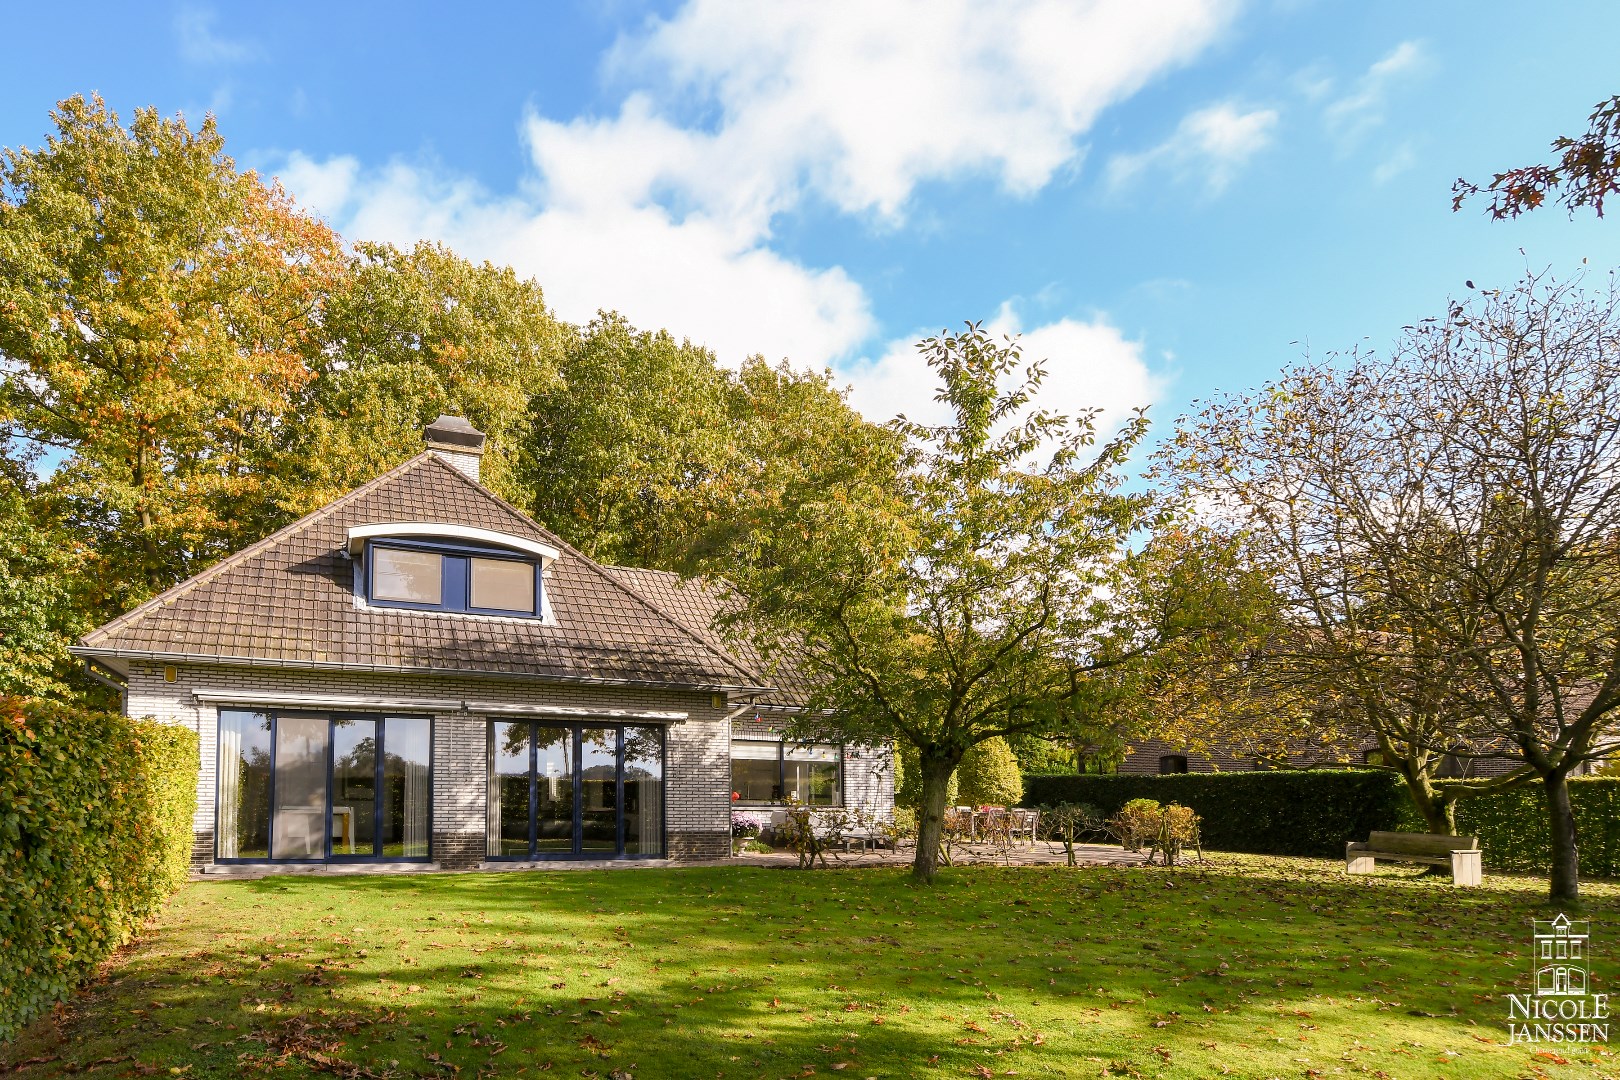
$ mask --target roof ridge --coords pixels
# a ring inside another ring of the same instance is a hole
[[[720,643],[698,633],[640,592],[630,587],[608,570],[607,566],[596,561],[477,481],[441,459],[440,464],[450,473],[531,527],[539,529],[557,542],[561,551],[571,554],[600,578],[633,599],[742,674],[762,686],[770,685],[763,675],[736,657]]]
[[[405,474],[435,455],[430,451],[424,451],[366,482],[327,504],[291,522],[263,538],[227,556],[196,574],[155,595],[133,609],[87,632],[78,639],[83,644],[91,644],[92,637],[102,637],[132,625],[140,619],[251,557],[270,550],[291,536],[318,522],[348,503],[368,493],[378,486]]]

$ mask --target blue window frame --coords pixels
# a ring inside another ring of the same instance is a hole
[[[431,717],[235,708],[219,710],[216,781],[215,858],[220,863],[358,861],[383,862],[425,862],[431,859],[432,811],[432,721]]]
[[[371,541],[366,547],[363,577],[367,601],[375,606],[419,610],[435,610],[542,619],[545,610],[540,562],[504,549],[462,544],[391,539]]]

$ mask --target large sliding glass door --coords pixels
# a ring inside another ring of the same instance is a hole
[[[663,855],[663,731],[649,726],[594,726],[531,722],[494,722],[489,728],[488,857],[502,859],[653,857]]]
[[[430,761],[431,721],[424,717],[373,717],[249,710],[220,710],[216,834],[216,856],[220,861],[421,860],[429,857],[431,785]]]

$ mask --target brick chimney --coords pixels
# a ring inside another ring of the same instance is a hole
[[[437,453],[450,465],[476,482],[480,480],[480,464],[487,438],[462,417],[442,415],[425,429],[425,440],[427,448]]]

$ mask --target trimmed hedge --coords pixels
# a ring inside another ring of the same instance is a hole
[[[198,739],[190,729],[66,706],[9,698],[0,700],[0,1041],[11,1038],[21,1026],[67,996],[109,954],[128,939],[187,877],[198,771]]]
[[[1130,799],[1143,798],[1188,806],[1201,816],[1201,845],[1214,850],[1281,855],[1342,856],[1346,840],[1366,838],[1370,831],[1419,828],[1404,786],[1395,774],[1378,771],[1281,770],[1238,773],[1039,775],[1025,775],[1022,806],[1089,803],[1110,818]]]
[[[1456,819],[1459,834],[1479,836],[1487,870],[1547,873],[1550,869],[1550,839],[1544,790],[1538,781],[1517,788],[1457,800]],[[1594,777],[1569,780],[1569,789],[1576,823],[1581,876],[1620,877],[1620,778]]]

